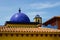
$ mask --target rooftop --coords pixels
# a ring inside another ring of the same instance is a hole
[[[43,25],[45,25],[49,24],[57,20],[60,20],[60,16],[55,16],[43,23]]]
[[[57,29],[45,28],[40,27],[36,28],[18,28],[20,27],[16,28],[10,27],[11,28],[7,27],[0,27],[0,32],[60,32],[60,30]]]

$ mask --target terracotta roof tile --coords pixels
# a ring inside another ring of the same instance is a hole
[[[15,28],[3,27],[4,28],[0,28],[0,32],[60,32],[60,30],[56,29],[46,28],[38,27],[40,28]]]

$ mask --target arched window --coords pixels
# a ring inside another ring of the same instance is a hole
[[[54,37],[58,36],[56,35],[58,34],[54,34]]]
[[[38,21],[39,23],[39,20]]]
[[[26,36],[29,36],[29,34],[26,34]]]
[[[54,34],[50,34],[50,37],[54,36],[52,35]]]
[[[43,35],[44,34],[40,34],[42,38]]]
[[[48,35],[49,34],[45,34],[46,38]]]
[[[8,36],[8,34],[5,34],[5,36]]]
[[[20,35],[23,37],[23,34]]]
[[[38,36],[38,34],[35,35]]]
[[[3,35],[1,34],[0,34],[1,37]]]
[[[33,36],[33,34],[30,35]]]
[[[13,36],[13,34],[10,35]]]
[[[17,37],[20,35],[16,34]]]
[[[57,35],[60,37],[60,34]]]

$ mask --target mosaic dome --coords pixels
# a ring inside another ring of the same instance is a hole
[[[19,8],[19,13],[14,14],[11,18],[10,21],[15,22],[27,23],[31,22],[30,21],[29,17],[23,13],[22,14],[20,9]]]

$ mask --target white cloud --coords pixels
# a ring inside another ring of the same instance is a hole
[[[28,15],[31,16],[29,15],[33,16],[38,15],[36,14],[41,15],[48,13],[44,11],[34,11],[26,14]]]
[[[33,20],[34,18],[37,14],[41,16],[39,17],[47,17],[43,15],[47,14],[47,12],[43,11],[38,12],[40,11],[34,11],[32,12],[27,13],[28,17],[32,20],[30,21],[35,21]]]
[[[29,5],[34,9],[39,9],[50,8],[58,6],[60,6],[60,2],[52,3],[49,2],[45,3],[34,3]]]

